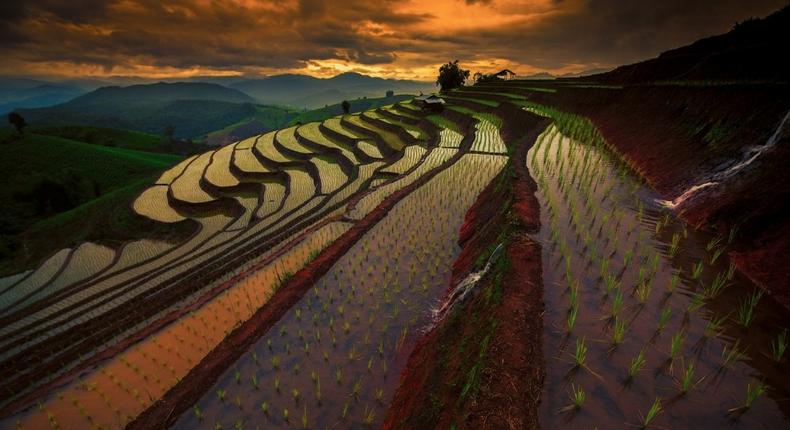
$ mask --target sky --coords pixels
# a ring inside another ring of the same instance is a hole
[[[787,4],[787,0],[471,0],[347,0],[343,1],[287,0],[170,1],[160,0],[13,0],[0,2],[0,75],[45,78],[100,78],[132,76],[156,79],[202,76],[263,76],[284,73],[302,73],[324,78],[351,71],[388,78],[434,80],[440,64],[458,58],[464,68],[485,73],[508,68],[521,75],[543,72],[558,74],[612,67],[639,61],[706,36],[726,32],[736,22],[751,17],[762,17]]]

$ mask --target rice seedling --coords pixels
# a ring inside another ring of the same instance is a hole
[[[578,297],[579,285],[578,280],[575,280],[570,286],[569,292],[569,296],[570,308],[574,308],[578,307]]]
[[[725,289],[727,284],[726,275],[719,273],[714,279],[709,286],[708,286],[703,289],[707,299],[712,299],[716,297]]]
[[[610,313],[611,318],[616,318],[622,309],[624,302],[624,300],[621,289],[618,289],[613,299],[611,308]]]
[[[710,251],[717,247],[721,242],[722,238],[720,237],[715,237],[710,240],[706,245],[706,251]]]
[[[694,388],[698,384],[702,381],[702,378],[696,381],[694,380],[695,370],[694,362],[690,362],[683,371],[682,377],[680,383],[680,391],[682,395],[686,394]]]
[[[198,421],[201,422],[205,419],[204,415],[201,410],[196,404],[193,408],[194,413]]]
[[[573,356],[575,367],[584,367],[587,353],[588,349],[585,343],[584,337],[576,339],[575,349],[573,353]]]
[[[261,403],[261,409],[264,415],[269,416],[269,404],[265,401]]]
[[[750,409],[755,401],[765,393],[765,385],[761,382],[757,382],[753,384],[748,382],[746,389],[746,394],[744,402],[741,406],[735,407],[728,410],[728,413],[732,415],[739,415],[745,412]]]
[[[640,350],[640,352],[632,359],[628,369],[628,374],[627,381],[632,381],[636,376],[642,369],[646,363],[645,355],[644,354],[644,350]]]
[[[723,248],[716,248],[711,255],[710,260],[710,265],[711,265],[715,264],[716,260],[723,254],[724,250]]]
[[[644,429],[648,428],[655,419],[662,411],[661,398],[656,398],[647,413],[642,416],[640,412],[640,428]]]
[[[786,351],[788,343],[787,338],[787,329],[783,329],[777,336],[776,339],[772,340],[770,348],[771,350],[773,360],[777,363],[780,363]]]
[[[671,317],[672,313],[672,308],[667,304],[662,310],[659,316],[659,319],[656,332],[661,332],[665,328]]]
[[[361,392],[362,384],[362,379],[357,379],[359,380],[355,381],[352,387],[352,391],[351,395],[357,400],[359,399],[359,396]]]
[[[649,281],[642,281],[637,287],[635,291],[636,297],[640,306],[645,306],[646,302],[649,297],[651,289],[651,285]]]
[[[674,335],[671,339],[670,346],[670,360],[674,361],[677,357],[681,350],[686,339],[685,332],[681,330]]]
[[[303,413],[301,418],[302,426],[303,429],[308,429],[309,427],[309,422],[307,409],[307,405],[304,405]]]
[[[726,275],[726,279],[728,280],[732,280],[734,277],[735,272],[736,268],[735,264],[731,262],[728,267]]]
[[[741,304],[738,309],[738,322],[742,327],[746,328],[750,327],[756,317],[755,310],[763,294],[763,290],[758,290],[741,302]]]
[[[221,403],[225,404],[224,403],[225,399],[227,393],[226,390],[220,389],[216,391],[216,394]]]
[[[680,273],[676,272],[677,273],[673,273],[667,288],[670,293],[674,292],[674,291],[679,283],[680,277]]]
[[[612,275],[609,275],[604,278],[605,289],[607,294],[612,293],[615,289],[619,289],[619,282],[616,277]]]
[[[728,369],[737,361],[743,360],[746,356],[744,351],[741,351],[739,346],[740,340],[736,340],[734,344],[729,348],[725,345],[722,351],[722,362],[720,367],[723,369]]]
[[[723,325],[727,317],[728,316],[718,317],[713,316],[706,324],[703,332],[703,336],[708,338],[716,336],[722,331]]]
[[[694,264],[692,268],[692,274],[691,278],[695,280],[699,279],[700,278],[703,271],[703,266],[704,268],[703,262],[701,259],[700,261]]]
[[[568,312],[567,320],[566,323],[567,327],[567,331],[568,333],[572,332],[572,331],[575,326],[576,320],[577,318],[578,306],[573,306]]]
[[[569,397],[571,401],[571,404],[564,407],[558,412],[564,413],[581,409],[586,399],[586,394],[582,387],[571,383],[571,390],[569,394]]]
[[[375,422],[375,410],[366,406],[365,405],[365,409],[363,413],[363,424],[370,426],[371,425]]]
[[[686,308],[687,312],[693,312],[701,308],[705,303],[706,298],[704,293],[698,292],[692,295],[689,303]]]
[[[612,336],[612,344],[615,346],[620,345],[624,339],[625,334],[627,330],[627,326],[625,322],[617,318],[614,323],[613,327]]]
[[[634,254],[633,250],[629,249],[624,254],[623,266],[627,268],[630,264],[630,263],[633,258]]]

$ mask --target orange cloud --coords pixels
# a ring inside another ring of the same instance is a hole
[[[616,0],[349,0],[341,1],[313,0],[176,0],[165,2],[157,0],[33,0],[25,2],[7,2],[0,15],[0,43],[4,54],[0,75],[112,76],[122,75],[158,78],[209,75],[256,75],[292,72],[325,77],[349,70],[378,76],[433,80],[439,64],[458,58],[467,69],[485,72],[508,68],[522,74],[546,71],[557,73],[574,72],[640,60],[708,34],[726,31],[733,22],[754,15],[764,15],[781,6],[785,0],[756,0],[749,3],[736,0],[667,0],[660,2],[624,2]]]

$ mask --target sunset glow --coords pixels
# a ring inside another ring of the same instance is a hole
[[[311,0],[267,1],[179,1],[163,3],[144,0],[72,1],[22,2],[5,6],[0,29],[5,57],[0,70],[1,74],[49,77],[94,77],[135,76],[148,78],[239,75],[256,76],[284,73],[301,73],[321,77],[352,71],[383,77],[433,80],[439,64],[456,58],[473,71],[487,72],[508,68],[524,75],[540,72],[560,74],[614,66],[647,58],[672,46],[688,42],[704,34],[726,31],[745,6],[739,2],[718,2],[712,14],[709,5],[689,6],[677,0],[650,7],[634,2],[575,0],[500,0],[370,1],[355,0],[336,2]],[[770,11],[777,1],[763,1],[761,6],[750,5],[749,10]],[[684,14],[671,13],[683,4]]]

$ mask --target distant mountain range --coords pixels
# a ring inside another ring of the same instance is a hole
[[[210,83],[161,83],[123,87],[103,87],[62,104],[46,108],[28,109],[18,109],[19,113],[31,124],[77,124],[134,130],[157,134],[161,134],[165,127],[171,125],[175,127],[175,136],[185,138],[192,138],[221,128],[249,117],[256,113],[255,101],[247,95],[237,90]]]
[[[281,127],[308,110],[290,107],[285,105],[310,106],[320,109],[327,105],[339,106],[341,100],[380,99],[388,91],[418,93],[420,85],[429,90],[425,83],[381,79],[355,74],[345,74],[329,79],[321,79],[300,75],[285,75],[234,83],[232,88],[214,83],[192,82],[159,83],[103,87],[54,106],[16,109],[33,126],[49,125],[81,125],[133,130],[160,135],[167,126],[173,126],[177,138],[203,139],[207,134],[213,134],[211,141],[226,141],[224,136],[237,137]],[[258,94],[255,98],[247,94],[244,89]],[[32,85],[27,82],[17,82],[16,85]]]
[[[790,5],[762,19],[752,19],[736,24],[732,30],[724,34],[701,39],[689,45],[663,52],[656,58],[633,64],[619,67],[612,71],[594,76],[595,80],[613,83],[635,83],[669,81],[761,81],[784,82],[790,81],[790,62],[787,58],[788,44],[790,37]]]
[[[323,79],[304,75],[292,74],[279,75],[258,79],[247,80],[231,84],[230,87],[240,90],[253,97],[262,104],[276,104],[309,109],[318,108],[337,103],[345,99],[349,100],[367,97],[383,97],[387,91],[416,94],[435,91],[437,87],[432,83],[428,82],[377,78],[356,73],[344,73],[331,78]]]
[[[42,81],[27,79],[0,79],[0,114],[4,114],[19,108],[33,108],[37,107],[50,106],[68,101],[85,93],[86,90],[72,85],[62,84],[56,84]]]

